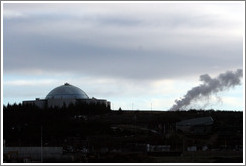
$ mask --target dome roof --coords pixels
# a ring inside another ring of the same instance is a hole
[[[54,99],[61,98],[78,99],[87,99],[89,98],[86,93],[79,88],[75,86],[71,85],[67,83],[66,83],[63,85],[55,88],[49,92],[45,99]]]

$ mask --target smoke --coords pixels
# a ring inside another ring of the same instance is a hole
[[[203,83],[193,88],[186,93],[182,99],[176,100],[175,99],[175,104],[169,109],[171,110],[178,110],[186,107],[190,105],[191,102],[198,99],[202,97],[208,97],[212,94],[216,94],[216,93],[221,91],[226,90],[237,85],[240,85],[241,83],[240,79],[243,75],[243,73],[242,69],[238,69],[234,72],[232,71],[228,71],[219,75],[215,78],[211,78],[208,74],[201,75],[200,77],[200,81],[204,82]]]

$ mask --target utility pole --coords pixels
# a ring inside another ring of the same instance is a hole
[[[43,163],[43,146],[42,143],[43,145],[42,136],[43,128],[41,124],[41,163]]]

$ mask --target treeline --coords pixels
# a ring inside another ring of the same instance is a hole
[[[37,105],[31,104],[23,104],[19,103],[19,104],[14,103],[13,105],[9,104],[6,107],[4,104],[3,109],[3,111],[6,112],[20,111],[21,112],[30,112],[35,111],[33,112],[41,111],[45,112],[47,111],[51,111],[55,112],[58,111],[61,113],[65,112],[69,112],[71,114],[76,113],[86,114],[98,114],[107,113],[111,111],[109,104],[108,106],[102,103],[92,103],[78,102],[74,104],[72,103],[67,106],[66,107],[65,102],[62,107],[56,107],[58,106],[52,107],[47,107],[43,109],[36,106]]]
[[[60,108],[56,107],[52,108],[41,109],[33,105],[28,105],[18,104],[8,105],[3,107],[3,138],[6,142],[6,146],[40,146],[41,138],[44,146],[59,146],[68,145],[69,139],[75,137],[81,140],[86,140],[91,142],[91,145],[95,146],[98,144],[114,144],[114,146],[120,146],[129,143],[137,142],[154,143],[158,144],[165,143],[175,146],[182,142],[182,137],[175,135],[175,123],[183,120],[201,117],[211,116],[214,121],[212,135],[216,136],[216,140],[212,146],[225,144],[225,139],[227,145],[241,145],[243,130],[243,112],[229,111],[216,111],[212,110],[206,111],[200,110],[178,111],[111,111],[110,108],[100,104],[89,105],[84,103],[78,103],[78,104]],[[147,132],[141,128],[158,131],[159,135]],[[164,135],[168,133],[175,137],[166,138]],[[204,140],[204,136],[198,139]],[[165,125],[165,132],[163,129]],[[133,125],[135,129],[133,131]],[[72,143],[77,141],[71,141]]]
[[[8,105],[3,107],[3,136],[6,141],[6,146],[20,146],[39,145],[40,143],[41,131],[43,134],[43,139],[50,144],[55,145],[60,145],[62,140],[68,137],[78,136],[82,138],[91,133],[91,130],[96,130],[96,127],[103,125],[96,123],[96,126],[91,125],[83,118],[92,117],[105,114],[111,112],[110,108],[102,104],[94,104],[79,103],[75,104],[71,104],[67,107],[64,106],[60,108],[56,107],[41,109],[35,105],[19,104]]]

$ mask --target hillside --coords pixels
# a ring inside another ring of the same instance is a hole
[[[61,159],[60,162],[159,162],[232,162],[242,162],[243,132],[243,112],[229,111],[216,111],[212,110],[208,111],[199,110],[181,111],[111,111],[107,110],[99,112],[97,111],[84,111],[77,108],[64,109],[53,109],[41,110],[34,107],[26,109],[21,105],[9,106],[4,108],[3,129],[3,137],[5,141],[5,147],[41,147],[62,147],[63,151],[63,155],[69,155],[76,156],[73,160],[67,159]],[[176,128],[176,123],[184,120],[198,118],[201,117],[211,117],[214,123],[205,131],[203,125],[197,126],[193,126],[189,132],[185,132]],[[231,160],[221,157],[226,155],[235,156]],[[197,154],[196,160],[194,160],[194,154]],[[86,153],[81,151],[86,149]]]

